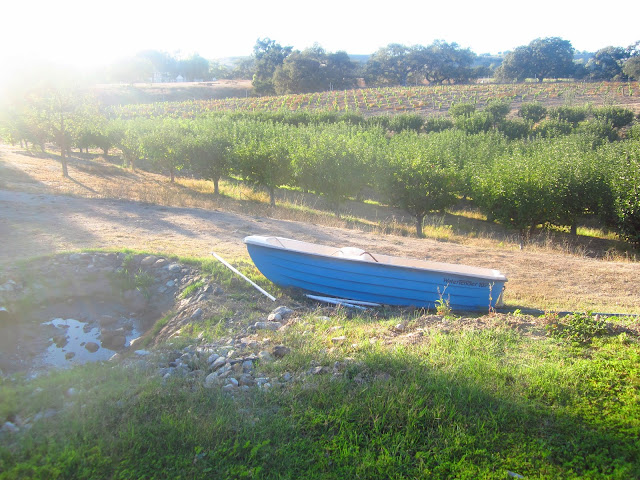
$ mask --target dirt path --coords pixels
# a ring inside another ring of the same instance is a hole
[[[276,235],[337,246],[355,246],[376,252],[455,263],[460,263],[499,269],[509,278],[505,299],[510,307],[640,313],[640,264],[632,262],[599,260],[571,255],[520,250],[508,246],[482,247],[419,238],[376,234],[355,230],[206,209],[164,206],[124,200],[77,197],[37,192],[52,190],[38,187],[31,178],[28,189],[9,181],[5,172],[4,188],[0,177],[0,282],[3,268],[18,259],[70,250],[98,248],[128,248],[166,254],[206,257],[212,250],[230,258],[248,257],[242,239],[251,234]],[[0,159],[0,176],[9,168],[20,169],[19,158]],[[42,168],[57,169],[56,162],[42,159]]]

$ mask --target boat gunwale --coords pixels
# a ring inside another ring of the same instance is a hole
[[[348,263],[361,263],[375,265],[382,265],[388,267],[419,272],[445,274],[497,282],[507,282],[507,277],[498,270],[482,267],[444,263],[405,257],[400,257],[382,254],[372,254],[365,251],[374,261],[346,256],[336,256],[335,253],[342,249],[283,237],[252,235],[244,238],[244,243],[250,245],[278,250],[338,261],[342,260]],[[315,251],[319,248],[335,250],[334,254],[323,253]],[[294,244],[307,246],[308,250],[294,248]],[[280,245],[268,243],[268,239],[275,239]],[[399,263],[389,263],[387,259],[394,259]],[[294,243],[285,247],[285,243]],[[487,271],[485,275],[478,271]],[[417,263],[420,265],[413,265],[409,263]]]

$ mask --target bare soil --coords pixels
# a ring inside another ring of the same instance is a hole
[[[510,308],[625,313],[640,313],[640,267],[637,262],[621,259],[613,260],[534,249],[519,250],[516,244],[489,240],[469,244],[380,233],[364,229],[330,226],[316,223],[288,219],[284,207],[255,209],[255,201],[203,202],[203,208],[184,206],[183,197],[174,192],[188,190],[183,186],[170,186],[164,177],[140,171],[130,172],[105,162],[84,160],[79,157],[71,157],[69,166],[70,180],[61,176],[60,164],[55,155],[32,155],[16,147],[0,146],[0,281],[3,267],[20,259],[78,249],[117,249],[128,248],[169,255],[205,257],[214,251],[231,259],[248,257],[242,240],[247,234],[276,235],[337,246],[355,246],[375,252],[500,269],[508,278],[505,302]],[[121,198],[131,191],[121,187],[128,183],[135,184],[138,192],[150,192],[165,189],[173,193],[152,204],[138,193],[135,201]]]

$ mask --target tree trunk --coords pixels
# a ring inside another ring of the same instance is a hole
[[[275,198],[275,188],[273,187],[269,187],[270,202],[270,206],[273,207],[277,206],[276,205]]]
[[[527,231],[526,229],[522,229],[520,230],[519,241],[519,248],[521,251],[524,247],[526,242]]]
[[[67,166],[66,153],[64,147],[61,147],[61,157],[62,173],[64,177],[69,178],[68,170]]]
[[[421,215],[416,215],[416,233],[418,238],[424,238],[423,225],[425,215],[423,214]]]
[[[573,236],[577,236],[577,225],[575,222],[571,225],[570,230],[570,234]]]
[[[109,157],[109,148],[103,148],[103,153],[105,157]]]
[[[170,170],[170,181],[171,183],[175,183],[175,172],[173,167],[171,167]]]
[[[219,194],[219,178],[215,178],[213,179],[214,187],[214,195],[218,196]]]

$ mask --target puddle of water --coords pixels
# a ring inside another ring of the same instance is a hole
[[[88,323],[72,319],[55,318],[50,321],[42,323],[42,325],[55,327],[59,330],[61,335],[67,335],[67,344],[59,348],[55,343],[49,346],[37,359],[36,363],[42,366],[65,368],[90,362],[109,360],[116,352],[112,350],[102,347],[99,338],[101,329],[97,327],[90,327]],[[126,346],[130,345],[131,340],[140,337],[140,332],[135,329],[126,332]],[[89,341],[97,344],[100,348],[92,353],[84,347]],[[72,353],[72,358],[66,358]]]

